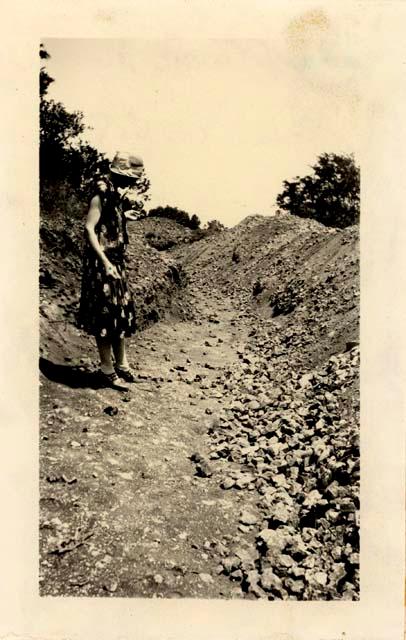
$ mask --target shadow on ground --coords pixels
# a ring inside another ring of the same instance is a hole
[[[99,389],[103,387],[102,381],[100,379],[98,372],[90,371],[78,366],[57,364],[40,356],[39,363],[39,368],[42,374],[51,381],[73,388],[86,388]]]

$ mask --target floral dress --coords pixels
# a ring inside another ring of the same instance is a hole
[[[95,229],[100,244],[107,258],[117,269],[122,278],[116,279],[107,275],[104,265],[95,252],[86,238],[84,251],[81,293],[78,317],[78,327],[93,336],[114,339],[128,337],[134,334],[136,329],[135,311],[131,292],[127,280],[125,264],[125,251],[128,240],[125,217],[123,211],[123,201],[108,181],[98,184],[97,194],[101,200],[101,215]]]

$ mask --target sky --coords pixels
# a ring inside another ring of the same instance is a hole
[[[283,180],[307,174],[319,155],[325,152],[354,153],[356,161],[362,127],[362,105],[359,88],[361,70],[356,33],[350,38],[344,24],[333,22],[325,12],[316,10],[288,23],[279,17],[267,39],[44,39],[43,43],[51,58],[46,61],[46,68],[55,81],[49,89],[48,97],[62,102],[67,109],[83,111],[85,123],[93,128],[86,133],[86,139],[111,159],[117,150],[129,151],[142,156],[151,184],[151,206],[172,205],[198,215],[203,223],[215,218],[230,227],[249,215],[274,213],[276,195],[281,191]]]

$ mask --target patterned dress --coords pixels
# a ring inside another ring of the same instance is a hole
[[[136,329],[135,314],[133,299],[127,280],[125,265],[125,253],[128,237],[126,226],[126,221],[123,211],[123,202],[118,193],[108,181],[98,183],[97,193],[101,200],[101,215],[95,229],[100,244],[107,258],[117,269],[122,278],[116,279],[107,275],[104,266],[87,239],[85,243],[80,303],[78,317],[78,326],[90,335],[112,339],[128,337],[134,334]]]

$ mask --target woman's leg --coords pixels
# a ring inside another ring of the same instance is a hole
[[[100,337],[96,337],[96,341],[99,353],[101,366],[101,370],[103,373],[108,375],[114,372],[114,368],[112,358],[112,345],[110,339]]]
[[[115,359],[115,365],[121,369],[129,369],[129,365],[126,352],[125,339],[123,338],[115,338],[112,342],[112,346]]]

